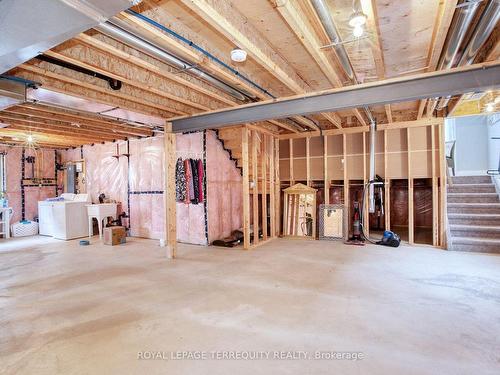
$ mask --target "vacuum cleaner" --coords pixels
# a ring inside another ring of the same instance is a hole
[[[375,147],[376,125],[375,121],[373,119],[370,123],[370,179],[365,185],[363,190],[362,201],[360,216],[360,226],[362,235],[365,240],[371,243],[385,246],[396,247],[400,246],[400,236],[391,231],[385,231],[381,240],[372,240],[366,233],[363,213],[368,192],[369,206],[369,212],[374,213],[376,209],[375,188],[379,188],[379,206],[382,214],[383,212],[383,195],[384,184],[383,179],[379,176],[375,176]]]

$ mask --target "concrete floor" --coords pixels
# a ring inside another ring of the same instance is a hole
[[[250,252],[180,245],[178,260],[168,261],[155,241],[134,239],[120,247],[102,246],[95,239],[90,247],[79,247],[75,241],[65,242],[37,237],[0,242],[0,373],[5,374],[299,374],[499,374],[500,363],[500,256],[472,253],[457,253],[417,247],[385,248],[372,246],[358,247],[315,241],[276,240]],[[254,355],[250,351],[271,351],[305,351],[309,359],[283,360],[173,360],[171,351],[212,351],[236,351]],[[316,351],[363,352],[363,360],[313,360]],[[147,356],[159,351],[164,359],[148,360],[136,358]]]

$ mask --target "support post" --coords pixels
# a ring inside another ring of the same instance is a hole
[[[246,126],[242,128],[242,155],[243,177],[242,181],[243,199],[243,225],[244,241],[243,246],[246,251],[250,248],[250,203],[249,180],[249,131]]]
[[[164,229],[168,254],[168,258],[175,258],[177,250],[176,221],[176,183],[175,179],[176,157],[176,135],[172,131],[172,123],[167,122],[164,127]]]

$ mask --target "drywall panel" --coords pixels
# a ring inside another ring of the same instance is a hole
[[[386,150],[389,152],[396,152],[407,151],[408,147],[407,136],[407,129],[387,129],[387,141]]]
[[[296,139],[293,139],[293,155],[292,155],[294,158],[299,157],[306,157],[306,138],[300,138]]]
[[[347,154],[362,154],[363,152],[363,133],[357,133],[353,134],[347,134],[346,137],[346,150]]]
[[[399,178],[408,178],[408,164],[407,153],[405,152],[399,153],[401,152],[393,152],[388,154],[387,161],[387,174],[389,175],[384,177],[389,178],[395,179]]]
[[[427,151],[415,151],[411,152],[411,169],[412,177],[417,178],[421,178],[432,177],[432,151]]]
[[[280,159],[285,158],[290,158],[290,140],[286,139],[287,140],[280,140],[279,143],[279,155]]]
[[[330,180],[343,180],[344,177],[342,157],[340,156],[328,156],[327,167],[327,172],[329,181]]]
[[[293,162],[293,170],[294,178],[296,181],[301,180],[307,180],[307,162],[305,158],[300,158],[302,159],[294,159]]]
[[[360,155],[348,155],[347,158],[347,171],[348,179],[359,179],[363,180],[364,178],[363,160],[363,156],[362,154]]]
[[[324,161],[323,157],[314,157],[310,159],[310,176],[312,180],[323,180],[324,178]]]
[[[336,155],[343,155],[343,139],[342,135],[336,135],[334,136],[328,136],[327,139],[327,155],[331,156]]]
[[[310,156],[320,156],[322,157],[324,153],[324,150],[323,137],[311,137],[309,141]]]
[[[279,170],[280,176],[280,180],[285,181],[291,180],[290,179],[290,160],[280,160]]]

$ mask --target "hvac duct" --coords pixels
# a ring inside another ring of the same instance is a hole
[[[96,25],[106,19],[140,2],[136,0],[64,0],[60,1],[50,0],[9,0],[0,2],[0,74],[9,70],[27,61],[40,53],[49,49]]]
[[[339,61],[349,80],[353,84],[359,84],[355,72],[346,50],[342,43],[342,39],[338,31],[329,9],[324,0],[310,0],[332,44]],[[364,107],[364,110],[371,124],[375,122],[373,115],[368,107]]]
[[[249,99],[239,91],[222,81],[210,75],[177,57],[154,44],[136,35],[130,27],[124,22],[114,17],[109,21],[96,26],[95,29],[105,34],[145,53],[159,59],[176,68],[203,80],[212,85],[220,89],[238,100],[243,101]]]
[[[469,65],[473,63],[480,49],[490,36],[499,20],[500,20],[500,0],[491,0],[483,12],[479,21],[462,54],[462,56],[458,63],[452,67],[457,67]],[[445,98],[442,98],[437,107],[438,109],[442,109],[448,105],[451,95]],[[473,4],[461,9],[472,8]],[[477,3],[474,4],[474,9],[477,8]]]

